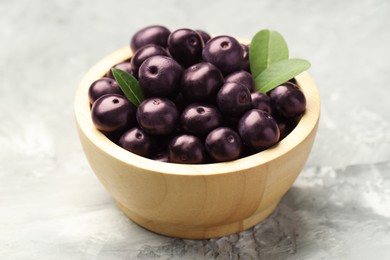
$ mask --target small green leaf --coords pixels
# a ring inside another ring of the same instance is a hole
[[[120,70],[121,69],[111,68],[113,75],[119,86],[126,96],[134,105],[138,107],[141,102],[145,99],[141,88],[137,79],[133,76],[127,72]]]
[[[270,66],[255,78],[256,89],[261,92],[266,93],[274,88],[296,76],[310,67],[310,63],[308,61],[301,59],[286,59],[271,64]]]
[[[260,74],[272,64],[281,60],[288,59],[289,55],[288,47],[286,42],[282,36],[278,32],[274,31],[266,30],[261,30],[253,37],[249,49],[249,57],[251,72],[254,78],[255,78]]]

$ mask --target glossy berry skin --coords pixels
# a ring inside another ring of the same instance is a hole
[[[119,141],[119,145],[123,148],[131,152],[144,157],[149,157],[151,153],[153,145],[152,138],[146,133],[141,129],[137,127],[134,127],[124,133],[121,137]]]
[[[139,83],[146,97],[153,97],[157,96],[162,97],[169,97],[174,95],[179,86],[181,77],[183,71],[181,66],[173,59],[169,57],[163,56],[152,56],[144,61],[141,66],[139,70]]]
[[[196,31],[201,37],[205,45],[211,38],[211,36],[206,32],[202,30],[196,30]]]
[[[200,137],[206,136],[208,133],[222,124],[222,117],[220,113],[216,107],[211,105],[193,103],[185,108],[182,113],[180,118],[181,126],[184,131]]]
[[[218,36],[213,38],[208,41],[203,49],[202,54],[202,59],[213,64],[219,68],[221,72],[225,75],[229,74],[237,70],[241,69],[242,64],[243,60],[243,53],[244,51],[241,45],[235,38],[228,36]]]
[[[249,54],[249,46],[245,44],[241,44],[242,47],[244,51],[243,54],[243,61],[241,67],[241,69],[246,71],[249,72],[250,72]]]
[[[155,44],[161,46],[165,48],[167,45],[167,40],[170,34],[170,32],[166,27],[162,26],[155,25],[153,26],[149,26],[142,29],[136,32],[133,36],[130,43],[131,51],[132,49],[133,53],[141,47],[148,44]]]
[[[219,127],[210,132],[207,137],[205,141],[205,148],[209,155],[214,161],[219,162],[234,160],[240,157],[242,149],[242,142],[240,136],[235,131],[230,128],[224,127]]]
[[[128,73],[132,75],[134,75],[131,64],[130,62],[122,62],[117,64],[112,67],[113,68],[119,69]],[[114,79],[111,68],[107,73],[107,77]]]
[[[225,82],[234,82],[239,83],[247,87],[250,92],[254,92],[255,90],[255,82],[251,74],[248,72],[244,70],[241,70],[234,72],[225,77]]]
[[[93,82],[89,88],[88,92],[89,100],[90,104],[92,104],[99,98],[104,95],[109,94],[113,94],[124,95],[122,91],[117,83],[114,79],[113,79],[105,77],[102,78],[97,80]]]
[[[270,147],[275,144],[279,141],[280,133],[277,123],[269,114],[261,110],[255,109],[251,109],[242,116],[239,122],[238,126],[238,130],[241,137],[245,145],[258,151],[261,151]]]
[[[271,101],[272,108],[274,112],[281,116],[289,118],[295,117],[301,115],[305,111],[306,107],[306,100],[304,95],[295,85],[291,84],[284,84],[275,88],[269,92],[269,94]]]
[[[235,117],[240,116],[244,113],[251,108],[251,95],[247,87],[238,83],[234,82],[228,82],[223,85],[218,93],[216,98],[218,107],[222,114],[231,117]]]
[[[252,94],[251,92],[252,108],[262,110],[266,112],[271,115],[272,115],[272,112],[271,101],[269,97],[269,96],[264,93],[260,92],[253,92]]]
[[[210,63],[206,62],[201,62],[190,67],[185,70],[181,79],[181,91],[186,100],[193,102],[209,102],[214,101],[216,95],[219,90],[224,82],[223,76],[216,66]]]
[[[93,103],[91,113],[93,122],[96,128],[101,131],[106,132],[111,132],[124,130],[130,128],[136,124],[135,117],[136,111],[136,107],[125,97],[121,95],[113,94],[102,96]]]
[[[131,60],[131,68],[135,75],[138,75],[138,71],[143,62],[150,57],[159,55],[162,56],[168,56],[166,49],[158,45],[154,44],[149,44],[144,46],[143,46],[136,51],[133,56]]]
[[[169,52],[173,58],[185,67],[187,67],[199,62],[200,58],[201,60],[202,50],[204,45],[203,41],[201,37],[197,32],[190,29],[184,29],[179,29],[171,33],[168,39],[168,48]]]
[[[205,162],[205,151],[204,146],[202,142],[198,137],[190,135],[178,135],[171,140],[168,147],[168,154],[169,162],[173,163],[192,164],[199,164]]]
[[[163,135],[171,133],[176,127],[179,115],[178,111],[175,105],[171,100],[164,98],[159,98],[149,98],[144,100],[138,107],[136,116],[139,124],[144,131],[149,134],[158,135]]]

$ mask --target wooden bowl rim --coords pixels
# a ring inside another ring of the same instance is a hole
[[[94,144],[108,155],[126,164],[146,170],[158,173],[180,175],[213,175],[243,171],[246,169],[266,164],[287,153],[306,139],[312,131],[316,131],[316,127],[318,123],[320,115],[320,99],[317,87],[307,72],[302,73],[296,77],[298,83],[306,98],[307,104],[306,110],[300,121],[293,131],[276,145],[261,152],[229,162],[225,162],[205,164],[181,164],[161,162],[142,157],[125,150],[111,141],[94,127],[90,114],[90,107],[88,97],[88,90],[90,85],[99,78],[103,77],[110,68],[114,65],[130,58],[132,53],[129,47],[123,47],[107,56],[96,64],[85,74],[80,83],[76,92],[74,103],[74,110],[76,121],[80,131]]]

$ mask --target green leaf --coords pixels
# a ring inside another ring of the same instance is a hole
[[[310,63],[308,61],[301,59],[286,59],[271,64],[270,66],[255,78],[256,89],[261,92],[266,93],[276,87],[296,76],[310,67]]]
[[[286,42],[282,36],[278,32],[274,31],[266,30],[261,30],[253,37],[249,49],[249,60],[250,64],[251,72],[254,78],[255,78],[260,74],[272,64],[281,60],[288,59],[289,55],[288,47]]]
[[[145,99],[141,88],[137,79],[133,76],[127,72],[120,70],[121,69],[111,68],[113,75],[119,86],[126,96],[134,105],[138,107],[141,102]]]

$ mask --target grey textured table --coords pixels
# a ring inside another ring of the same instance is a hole
[[[389,100],[390,90],[388,75],[390,71],[390,2],[385,0],[347,1],[270,1],[165,1],[46,1],[0,0],[0,259],[283,259],[390,259],[390,104]],[[142,229],[125,217],[93,174],[82,151],[76,131],[72,104],[77,85],[83,74],[95,63],[109,53],[128,44],[131,35],[137,30],[149,24],[162,24],[172,29],[181,27],[200,28],[210,32],[227,34],[249,38],[260,29],[267,28],[279,31],[286,39],[290,47],[292,57],[300,57],[312,61],[310,73],[318,84],[322,100],[322,115],[317,138],[311,155],[301,175],[273,214],[254,228],[231,236],[204,241],[180,240],[160,236]]]

